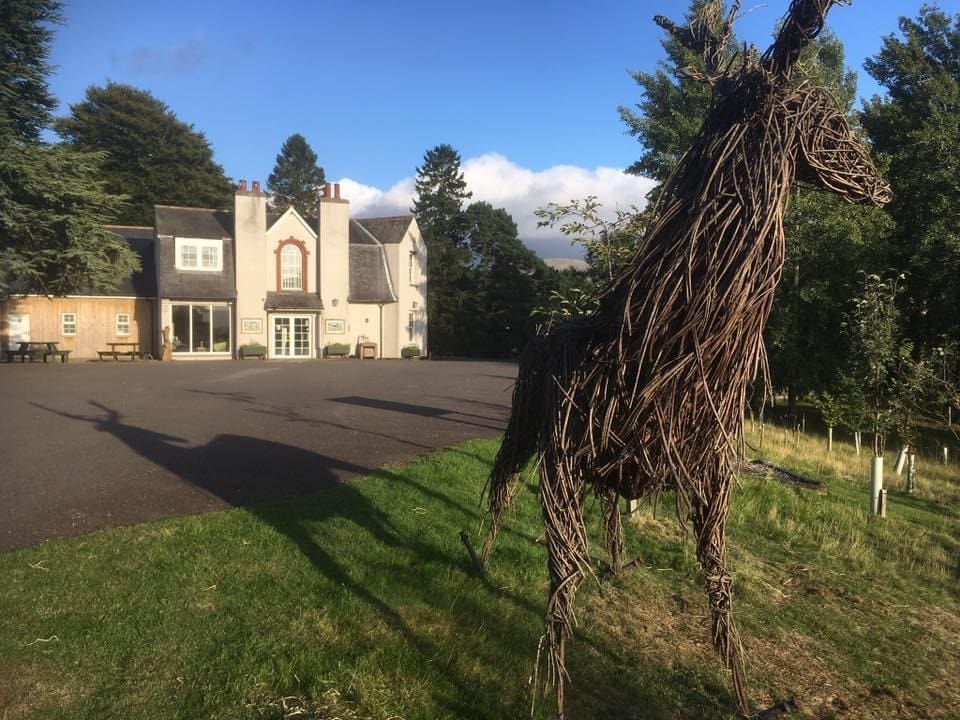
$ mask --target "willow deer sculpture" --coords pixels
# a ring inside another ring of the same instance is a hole
[[[740,2],[727,14],[722,0],[711,0],[683,28],[658,15],[655,22],[704,59],[706,71],[687,74],[712,86],[714,103],[695,141],[663,188],[653,223],[630,262],[601,297],[598,309],[588,316],[559,323],[530,343],[521,357],[509,424],[487,486],[489,528],[480,559],[486,563],[523,467],[537,454],[550,581],[545,627],[537,662],[545,652],[544,683],[555,685],[558,715],[564,714],[565,643],[572,632],[574,595],[590,571],[584,516],[585,499],[592,490],[602,501],[606,545],[616,570],[623,553],[618,498],[639,498],[674,490],[679,518],[692,531],[711,609],[713,643],[729,669],[740,711],[749,713],[737,633],[732,613],[732,579],[725,562],[725,527],[734,472],[734,445],[741,435],[748,387],[767,366],[762,337],[784,261],[783,216],[791,184],[798,177],[813,181],[855,203],[883,205],[892,195],[829,92],[806,83],[797,67],[801,50],[821,32],[829,9],[848,0],[792,0],[774,44],[762,56],[753,47],[734,54],[727,47]]]

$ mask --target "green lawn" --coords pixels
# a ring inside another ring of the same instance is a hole
[[[542,623],[547,579],[539,510],[532,484],[521,494],[491,561],[489,586],[476,577],[457,534],[463,527],[476,536],[482,514],[478,500],[497,442],[476,440],[303,500],[171,520],[58,541],[0,556],[0,718],[401,718],[405,719],[529,717],[532,694],[528,683]],[[767,438],[766,457],[827,482],[824,496],[762,478],[744,477],[734,502],[730,552],[752,699],[758,708],[794,695],[806,718],[960,717],[960,578],[960,485],[955,469],[938,469],[912,498],[891,493],[890,516],[884,522],[866,517],[866,479],[852,480],[859,467],[817,451],[818,438],[805,439],[799,452]],[[708,644],[707,610],[692,552],[663,501],[657,514],[646,508],[628,521],[629,555],[641,555],[645,565],[603,585],[588,583],[580,594],[579,629],[569,651],[569,718],[727,718],[734,704],[724,671]],[[550,718],[550,701],[539,705],[534,717]]]

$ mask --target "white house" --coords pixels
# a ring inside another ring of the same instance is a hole
[[[143,352],[160,353],[163,327],[170,327],[174,359],[237,358],[240,347],[250,343],[266,345],[270,358],[320,358],[330,344],[346,344],[353,355],[363,346],[368,356],[398,358],[403,348],[412,344],[423,350],[427,342],[426,286],[427,253],[414,216],[350,219],[349,201],[340,197],[339,184],[325,186],[317,218],[303,218],[292,208],[278,216],[268,215],[266,197],[258,182],[239,181],[232,210],[155,206],[155,228],[113,227],[142,256],[143,270],[127,285],[150,289],[123,302],[142,301],[144,312],[135,313],[124,306],[115,325],[101,319],[116,314],[117,298],[94,292],[58,299],[40,297],[10,298],[0,304],[0,338],[6,348],[33,328],[43,328],[44,340],[58,340],[58,347],[74,350],[73,357],[92,357],[123,330],[125,339],[138,339]]]

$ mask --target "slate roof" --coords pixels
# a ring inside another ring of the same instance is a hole
[[[233,236],[234,222],[233,213],[229,211],[200,208],[191,208],[155,205],[156,231],[158,236],[169,235],[184,238],[218,239]]]
[[[360,303],[391,303],[397,301],[397,297],[392,292],[383,244],[377,241],[360,221],[351,220],[349,227],[349,302]]]
[[[285,310],[312,311],[317,312],[324,310],[320,296],[316,293],[294,292],[290,291],[278,292],[267,291],[264,306],[266,311]]]
[[[107,226],[107,228],[125,240],[130,247],[137,253],[141,262],[141,270],[123,281],[117,289],[108,291],[96,290],[83,294],[92,294],[116,297],[144,297],[151,298],[157,296],[155,245],[154,229],[150,227],[128,226]]]
[[[412,215],[377,218],[362,218],[355,221],[359,223],[382,243],[387,244],[397,244],[401,242],[415,216]]]
[[[191,300],[232,300],[236,298],[234,264],[233,213],[221,210],[176,207],[155,205],[157,242],[157,294],[160,298]],[[222,240],[222,270],[218,272],[195,270],[181,270],[176,268],[175,237]]]

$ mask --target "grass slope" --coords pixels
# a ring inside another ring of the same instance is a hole
[[[547,576],[537,500],[530,484],[521,494],[493,557],[489,587],[475,577],[457,534],[462,527],[475,534],[482,515],[478,499],[497,443],[477,440],[302,500],[172,520],[58,541],[0,556],[0,718],[402,718],[406,719],[528,717],[532,695],[528,682],[542,622]],[[824,496],[762,478],[744,477],[734,501],[729,548],[753,700],[758,707],[795,695],[805,718],[960,718],[960,595],[956,573],[960,539],[959,488],[955,469],[923,474],[920,496],[890,496],[890,517],[884,522],[866,516],[866,480],[844,446],[828,458],[818,438],[776,443],[768,437],[764,456],[828,483]],[[570,718],[723,718],[734,708],[725,673],[708,643],[707,609],[690,544],[664,504],[638,512],[628,523],[630,554],[643,556],[644,566],[601,586],[589,582],[581,593],[579,628],[568,654]],[[550,701],[539,705],[534,717],[550,717]]]

